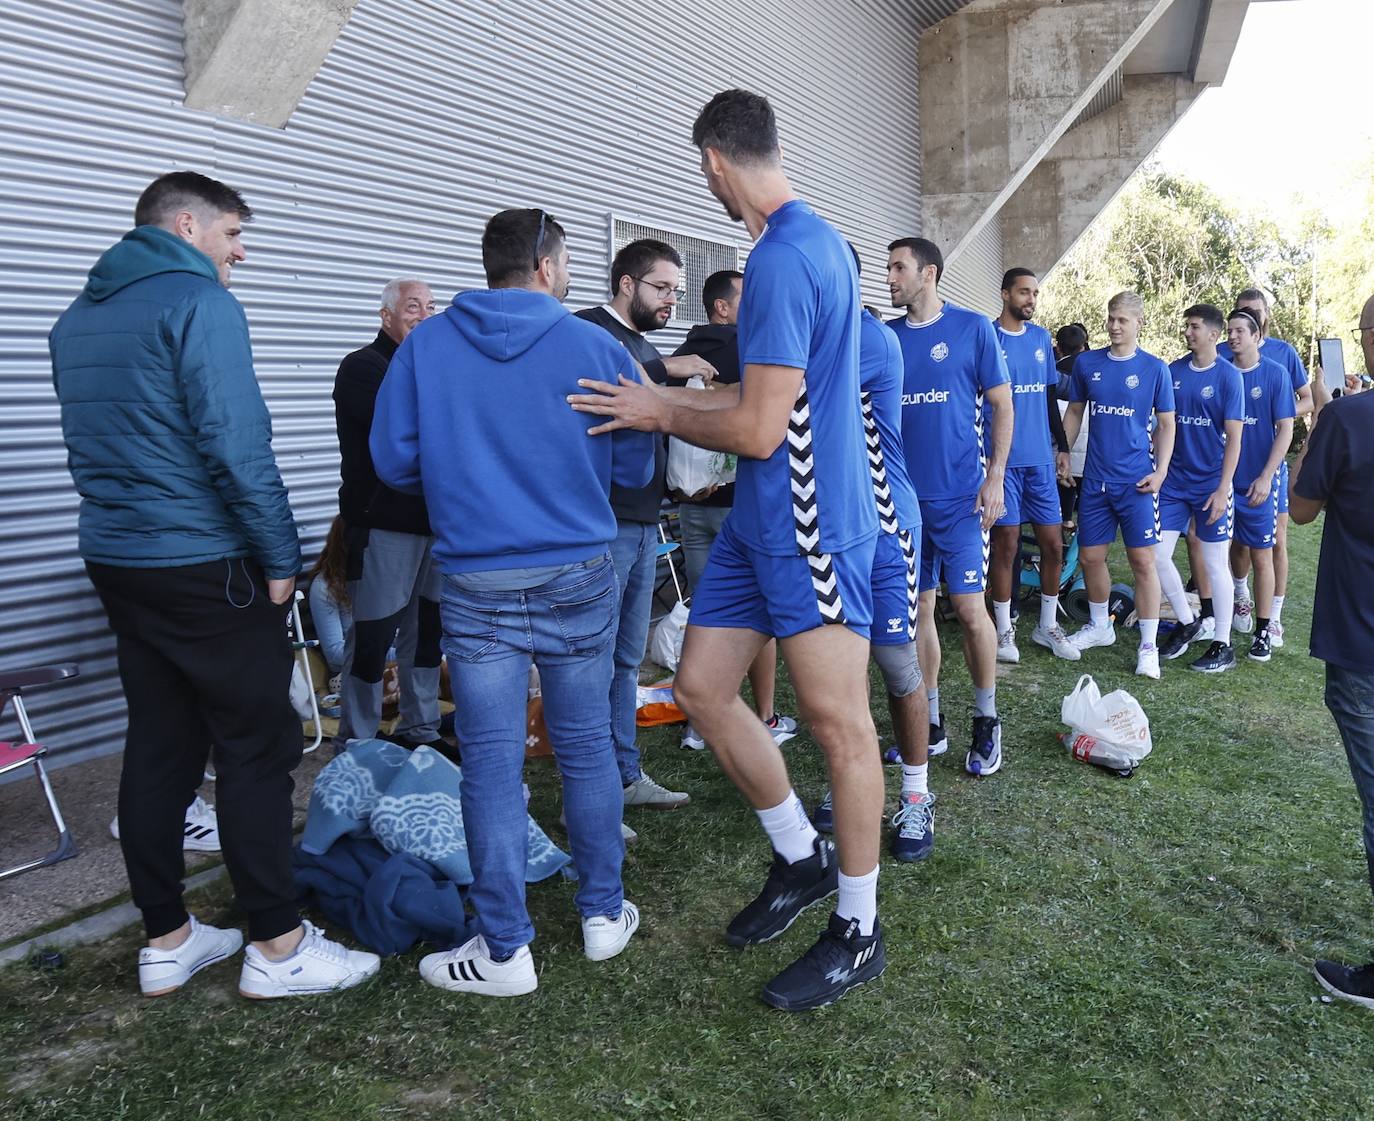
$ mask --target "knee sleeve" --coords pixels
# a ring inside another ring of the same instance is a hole
[[[896,697],[904,697],[914,693],[923,685],[923,678],[918,659],[916,642],[910,642],[903,645],[878,645],[872,647],[873,655],[884,677],[888,693]]]
[[[381,681],[385,667],[386,655],[396,634],[400,615],[393,615],[382,620],[354,621],[354,647],[350,675],[365,682],[374,683]]]
[[[420,668],[436,668],[441,662],[441,622],[440,607],[437,601],[419,596],[417,608],[417,637],[413,664]]]

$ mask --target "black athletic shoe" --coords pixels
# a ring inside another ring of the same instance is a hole
[[[1201,656],[1192,662],[1189,668],[1202,673],[1218,674],[1235,668],[1236,662],[1235,654],[1231,645],[1218,641],[1214,641]]]
[[[1175,626],[1160,650],[1160,655],[1162,659],[1170,660],[1178,658],[1186,652],[1189,644],[1197,635],[1202,625],[1200,618],[1195,618],[1190,624],[1184,625],[1180,624]]]
[[[733,918],[726,929],[726,940],[738,947],[770,941],[785,932],[806,908],[836,892],[838,885],[838,865],[833,841],[818,836],[812,857],[790,864],[775,852],[772,866],[762,892]]]
[[[1248,655],[1249,659],[1259,662],[1268,662],[1271,658],[1271,646],[1269,637],[1266,629],[1255,633],[1252,639]]]
[[[1322,987],[1335,996],[1370,1009],[1374,1009],[1374,962],[1358,967],[1351,967],[1327,960],[1318,960],[1314,964],[1314,974]]]
[[[858,920],[844,919],[832,912],[827,928],[808,951],[765,985],[762,992],[762,1000],[773,1007],[788,1011],[805,1011],[834,1003],[851,989],[878,978],[885,968],[885,954],[880,925],[875,919],[873,934],[864,938],[858,934]]]
[[[932,758],[945,753],[948,749],[948,738],[946,730],[942,722],[938,724],[931,724],[929,733],[928,756]]]

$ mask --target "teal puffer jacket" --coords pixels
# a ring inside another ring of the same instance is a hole
[[[139,226],[101,256],[80,296],[60,317],[48,337],[70,471],[80,495],[79,548],[84,560],[119,567],[158,568],[240,557],[256,558],[268,578],[283,579],[301,571],[300,543],[272,448],[270,417],[254,374],[247,322],[240,304],[220,283],[212,259],[175,235],[154,226]]]

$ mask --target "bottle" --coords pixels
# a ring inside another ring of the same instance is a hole
[[[1074,759],[1101,767],[1121,777],[1131,777],[1137,764],[1126,750],[1114,744],[1100,740],[1095,737],[1071,729],[1058,735],[1058,739],[1070,752]]]

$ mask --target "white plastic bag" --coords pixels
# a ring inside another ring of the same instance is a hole
[[[1139,702],[1125,690],[1116,690],[1103,697],[1091,674],[1081,676],[1073,691],[1063,699],[1060,717],[1076,736],[1085,736],[1121,750],[1117,758],[1126,758],[1130,767],[1137,766],[1152,751],[1152,741],[1148,720]]]
[[[688,498],[693,498],[713,488],[734,482],[736,475],[737,457],[732,454],[704,449],[670,436],[668,442],[668,455],[666,469],[666,481],[669,489]],[[686,383],[688,388],[705,389],[705,382],[698,376],[694,376]]]
[[[297,659],[293,664],[293,670],[289,690],[289,699],[293,709],[301,721],[310,721],[315,719],[315,713],[312,704],[312,692],[300,663]]]
[[[654,630],[650,645],[650,656],[655,663],[671,671],[675,671],[680,659],[684,635],[689,613],[688,606],[680,600],[668,614],[663,617]]]

